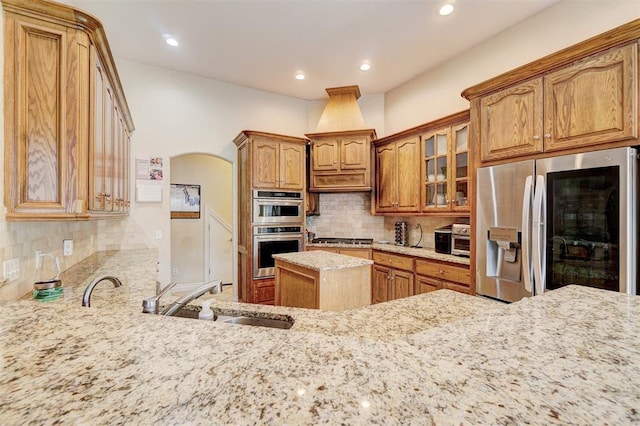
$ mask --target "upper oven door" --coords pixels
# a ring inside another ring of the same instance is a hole
[[[299,199],[285,199],[263,198],[254,198],[253,203],[253,224],[260,224],[293,223],[303,223],[303,200]]]

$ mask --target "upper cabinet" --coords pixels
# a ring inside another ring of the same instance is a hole
[[[520,157],[532,157],[559,152],[577,152],[637,144],[638,130],[638,36],[640,32],[640,19],[611,31],[465,90],[462,95],[471,101],[472,126],[478,131],[471,140],[478,141],[480,162],[491,162]]]
[[[307,134],[311,142],[310,182],[309,191],[324,192],[371,191],[371,141],[376,138],[375,130],[369,129],[367,130],[356,130],[341,132],[331,132]]]
[[[416,213],[420,211],[420,159],[419,155],[420,142],[418,137],[411,137],[392,142],[380,144],[376,143],[375,151],[376,173],[375,208],[376,213]]]
[[[375,141],[375,199],[372,205],[375,214],[384,214],[395,213],[456,216],[469,216],[469,211],[469,111],[464,111]]]
[[[253,171],[253,188],[268,189],[273,189],[304,190],[305,186],[305,151],[306,139],[302,144],[283,141],[269,136],[265,137],[260,136],[256,136],[252,143]]]
[[[128,143],[133,125],[102,26],[92,17],[65,5],[39,0],[25,1],[3,0],[4,19],[5,165],[5,204],[7,208],[7,220],[72,220],[87,219],[94,216],[94,196],[101,195],[104,200],[110,199],[109,212],[119,214],[128,211]],[[98,111],[112,117],[109,127],[98,137],[94,131],[95,122],[94,115]],[[102,185],[108,181],[110,186],[101,188],[99,194],[92,188],[93,172],[105,175],[101,179]],[[99,138],[100,154],[107,160],[98,167],[93,166],[94,147]],[[98,106],[96,84],[109,85],[109,93]],[[102,67],[101,84],[94,76],[94,63],[99,61],[106,66]]]

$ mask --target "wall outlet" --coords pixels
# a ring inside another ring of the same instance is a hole
[[[65,239],[64,241],[63,239],[63,255],[65,256],[69,256],[73,255],[73,240],[69,239]]]
[[[162,239],[162,230],[158,230],[160,229],[156,230],[155,231],[155,239]]]
[[[172,272],[174,276],[178,275],[178,268],[176,267],[174,267],[172,271]]]
[[[19,257],[14,259],[8,260],[3,262],[3,273],[5,280],[12,281],[20,277],[20,268]]]

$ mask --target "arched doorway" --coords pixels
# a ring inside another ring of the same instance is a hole
[[[200,213],[198,218],[178,219],[171,219],[171,269],[172,281],[177,281],[176,290],[188,290],[202,283],[219,279],[225,284],[231,284],[233,280],[233,228],[233,204],[232,163],[224,159],[209,154],[193,153],[171,157],[170,168],[171,184],[198,185],[200,190]]]

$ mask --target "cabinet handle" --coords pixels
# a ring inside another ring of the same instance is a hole
[[[551,134],[549,133],[545,133],[544,136],[545,139],[549,139],[551,138]]]
[[[533,140],[538,140],[540,139],[539,135],[534,135],[533,138]]]

